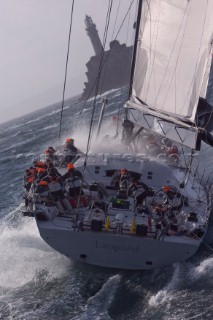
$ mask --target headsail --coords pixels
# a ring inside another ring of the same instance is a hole
[[[148,114],[156,112],[160,118],[168,117],[179,126],[183,122],[191,125],[196,131],[194,138],[189,143],[191,147],[196,146],[197,134],[196,126],[195,120],[199,98],[201,97],[205,98],[208,82],[211,57],[213,26],[213,0],[147,0],[142,3],[141,19],[138,38],[132,89],[132,98],[129,103],[130,108],[136,108]]]

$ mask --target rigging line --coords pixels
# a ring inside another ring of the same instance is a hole
[[[102,90],[104,83],[106,75],[107,67],[108,61],[109,63],[109,58],[108,58],[105,64],[104,72],[103,74],[102,81],[101,85],[100,92],[102,92]],[[130,15],[131,11],[130,10],[128,14],[127,27],[127,33],[125,43],[127,48],[127,44],[129,35],[129,29]],[[126,68],[125,72],[126,70],[124,77],[123,75],[123,79],[122,83],[119,88],[122,89],[124,86],[126,82],[127,84],[128,77],[128,73],[127,75],[128,68]],[[128,66],[132,64],[131,63],[132,58],[130,56],[127,62],[126,60],[126,63]],[[113,44],[113,40],[111,40],[111,44]],[[117,16],[116,14],[116,18],[117,20]],[[114,24],[114,28],[115,30],[115,26]],[[117,13],[118,15],[118,10]],[[113,33],[114,35],[114,30]]]
[[[188,92],[187,92],[185,101],[183,106],[182,109],[183,110],[185,106],[187,99],[191,90],[191,87],[193,92],[193,88],[192,87],[195,81],[197,69],[198,67],[198,62],[201,49],[201,45],[204,34],[205,25],[206,21],[207,12],[209,1],[209,0],[206,1],[205,14],[203,22],[202,31],[200,40],[200,44],[198,52],[197,59],[195,67],[194,75],[191,82]]]
[[[96,84],[95,97],[93,103],[93,108],[96,109],[96,104],[98,92],[100,87],[100,83],[101,73],[103,69],[102,66],[104,58],[105,49],[108,32],[110,19],[111,15],[112,8],[113,2],[113,0],[109,0],[108,9],[106,20],[104,35],[103,40],[103,44],[99,66],[98,76]],[[94,113],[91,120],[93,123],[94,121]],[[91,133],[91,137],[92,137],[92,131]],[[94,112],[95,114],[95,109]],[[90,139],[91,142],[91,138]]]
[[[186,175],[188,173],[188,175],[191,175],[193,179],[193,183],[194,183],[195,177],[197,177],[198,180],[200,182],[199,180],[199,172],[198,171],[196,172],[197,171],[193,172],[193,163],[196,158],[195,158],[195,156],[194,156],[194,151],[193,148],[191,148],[191,155],[190,156],[188,167],[187,169]],[[196,176],[195,175],[194,173],[196,173]]]
[[[98,76],[96,84],[96,88],[95,97],[93,103],[92,114],[90,124],[86,150],[85,159],[83,167],[83,170],[82,175],[84,179],[84,176],[86,168],[88,155],[91,143],[92,133],[92,129],[94,122],[94,117],[96,106],[97,97],[99,86],[100,77],[101,73],[101,67],[103,62],[104,54],[105,47],[107,38],[108,31],[110,19],[113,1],[112,3],[112,0],[109,0],[108,6],[108,10],[106,20],[105,29],[103,39],[103,43],[101,57],[99,65],[99,69]],[[83,186],[83,179],[82,181],[80,191],[82,190]],[[76,221],[77,221],[79,213],[77,211],[76,217]],[[80,200],[78,203],[77,210],[79,209]]]
[[[115,31],[116,23],[117,25],[118,14],[120,10],[120,8],[121,0],[119,0],[119,3],[117,8],[115,21],[112,34],[111,40],[112,42]]]
[[[130,11],[132,6],[135,1],[136,0],[132,0],[128,9],[125,15],[119,28],[116,35],[114,40],[116,40],[121,30],[121,28],[122,28],[125,21],[129,13],[129,11]]]
[[[98,76],[97,76],[95,81],[94,82],[88,95],[79,114],[79,116],[77,120],[76,121],[75,125],[76,127],[78,120],[79,122],[79,118],[80,118],[85,107],[94,88],[96,84]],[[132,0],[126,14],[125,15],[119,29],[118,30],[118,31],[114,40],[116,40],[120,32],[127,17],[128,13],[130,10],[132,6],[135,1],[136,0]],[[108,59],[110,55],[110,51],[109,51],[106,56],[102,65],[102,69],[103,68]],[[114,43],[113,42],[111,49],[114,47]]]
[[[113,2],[112,0],[109,0],[109,6],[107,14],[105,29],[104,33],[103,42],[103,49],[105,49],[106,42],[107,38],[109,25],[112,8]],[[104,50],[102,50],[102,55],[104,55]]]
[[[133,1],[130,6],[128,12],[127,10],[127,15],[125,16],[125,20],[127,16],[129,17],[128,22],[128,29],[129,27],[130,11]],[[116,128],[117,127],[116,131],[116,135],[115,136],[119,135],[118,134],[119,126],[120,123],[118,119],[117,120],[117,124]],[[121,110],[121,105],[118,110],[118,117],[120,116]],[[108,59],[106,59],[107,60],[102,63],[104,64],[104,62],[107,64],[108,61],[109,57],[109,54],[107,58],[108,58]],[[104,77],[105,77],[106,68],[104,74],[103,78]],[[127,36],[128,38],[128,35]]]
[[[193,232],[192,233],[193,235],[202,242],[205,243],[203,244],[207,246],[205,247],[208,247],[213,253],[213,248],[209,245],[201,238],[198,236]]]
[[[61,108],[60,121],[59,134],[58,139],[60,139],[62,126],[62,121],[64,105],[65,93],[66,86],[67,74],[68,65],[69,57],[70,43],[72,27],[73,15],[74,8],[74,4],[75,0],[72,1],[71,13],[70,20],[70,24],[68,40],[67,55],[66,60],[65,73],[63,89],[62,105]]]
[[[108,58],[105,64],[106,65],[104,71],[102,83],[101,88],[100,92],[101,91],[103,87],[106,74],[107,69],[107,65],[109,61],[109,58]],[[111,40],[111,43],[113,43],[113,36],[115,31],[115,27],[118,16],[118,12],[120,7],[121,0],[120,0],[119,5],[117,9],[116,19],[115,20],[113,32]]]
[[[206,129],[208,125],[209,124],[213,114],[213,109],[212,107],[211,113],[210,113],[207,121],[205,127],[204,125],[204,129]]]
[[[184,162],[186,168],[188,171],[188,166],[187,161],[184,150],[183,146],[181,143],[181,148]],[[186,176],[186,175],[185,174],[185,176]]]
[[[122,28],[125,21],[127,17],[128,16],[132,6],[135,0],[131,0],[133,1],[131,2],[129,7],[126,13],[120,26],[114,39],[115,40],[113,41],[117,40],[117,38],[120,32],[121,28]],[[104,58],[103,67],[104,65],[107,61],[108,58],[109,60],[110,52],[112,51],[109,51],[105,59]],[[112,49],[115,43],[116,42],[113,42],[111,49]]]
[[[120,116],[123,105],[120,105],[118,110],[117,117],[118,117],[117,122],[116,132],[116,136],[118,136],[119,130],[121,125],[121,121],[119,121]],[[123,81],[123,86],[121,87],[121,91],[122,95],[124,91],[123,88],[125,83],[129,83],[128,86],[124,86],[128,88],[128,92],[130,89],[130,80],[131,74],[128,75],[126,71],[126,79],[124,83]],[[134,43],[135,34],[135,30],[136,26],[134,25],[133,26],[131,38],[130,44]],[[131,62],[133,59],[134,50],[132,50],[131,55],[129,57],[129,61],[126,63],[130,66],[131,66]],[[134,19],[134,21],[137,21],[137,10],[135,10]],[[131,8],[129,11],[128,18],[128,30],[129,30],[130,12]],[[128,34],[127,32],[126,42],[127,44],[128,38]],[[128,111],[126,114],[126,118],[128,113]],[[124,100],[128,99],[128,95],[127,98]],[[133,23],[135,24],[135,22]]]
[[[103,40],[103,44],[101,52],[101,56],[98,71],[97,76],[86,99],[81,110],[79,114],[78,120],[76,120],[75,126],[76,126],[78,121],[81,116],[84,109],[93,90],[95,86],[96,87],[96,89],[98,85],[99,87],[100,75],[100,74],[102,70],[104,65],[103,61],[105,49],[106,42],[107,38],[107,34],[109,25],[109,20],[111,12],[113,2],[109,0],[108,9],[106,20],[105,28],[104,33]],[[97,94],[94,95],[97,96]]]
[[[94,100],[93,105],[91,119],[90,123],[89,132],[87,143],[86,154],[85,160],[83,168],[83,176],[86,166],[88,154],[91,142],[92,130],[92,128],[94,120],[94,115],[96,107],[97,95],[99,86],[99,82],[101,73],[101,68],[103,61],[103,57],[104,47],[106,42],[108,29],[109,25],[110,17],[112,6],[112,0],[109,0],[107,16],[103,42],[102,53],[100,62],[99,66],[99,70],[98,77],[96,85],[96,91]]]
[[[108,23],[106,27],[105,25],[105,30],[106,34],[104,34],[104,39],[106,40],[103,40],[104,45],[103,46],[104,50],[102,50],[102,55],[101,59],[102,63],[104,61],[105,47],[107,38],[108,30],[109,26],[110,18],[112,7],[113,2],[112,1],[110,11],[108,11]],[[99,85],[98,83],[99,88],[97,89],[99,89],[99,93],[101,94],[104,83],[105,78],[107,69],[107,65],[109,60],[107,60],[105,67],[106,68],[101,67],[101,65],[99,65],[100,76],[101,78],[101,72],[103,76],[102,77],[102,82],[100,85],[100,77],[99,80]]]
[[[125,86],[125,88],[128,88],[128,93],[130,89],[130,80],[131,74],[128,75],[126,71],[126,73],[125,82],[123,82],[123,86],[121,87],[121,91],[122,95],[125,91],[124,89],[124,84],[127,83],[129,84]],[[135,21],[137,21],[137,10],[135,10],[134,19],[134,24],[132,29],[132,33],[130,43],[133,44],[134,42],[135,34],[135,30],[136,26],[135,25]],[[127,63],[130,67],[131,66],[133,59],[134,50],[133,49],[130,56],[129,54],[129,59]],[[117,136],[120,128],[121,122],[119,121],[117,121],[117,125],[116,134]],[[121,112],[123,105],[120,105],[118,112],[118,118],[120,117],[121,113]],[[126,30],[129,30],[130,12],[131,13],[129,10],[128,19],[128,29]],[[126,39],[126,44],[128,41],[128,31]],[[128,96],[127,96],[125,100],[129,99],[128,98]],[[127,111],[126,117],[128,116],[128,112]]]
[[[122,115],[123,104],[124,103],[120,104],[118,109],[116,123],[116,132],[115,136],[112,136],[116,138],[117,138],[119,131],[120,128],[122,123],[120,119],[121,113]],[[122,91],[122,87],[121,90],[121,92],[123,95]]]
[[[128,17],[127,30],[126,40],[125,41],[127,47],[129,35],[130,23],[130,16],[131,12],[129,11]],[[125,84],[126,83],[128,82],[128,78],[129,78],[127,71],[123,80],[123,85],[122,83],[121,88],[123,88]],[[131,55],[126,63],[127,63],[128,66],[131,65],[132,57],[132,55]],[[133,40],[129,43],[133,43],[134,35],[134,33],[133,32],[131,39]],[[128,69],[129,68],[126,68],[126,72]]]

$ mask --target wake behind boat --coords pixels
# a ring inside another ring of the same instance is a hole
[[[71,150],[61,156],[55,152],[54,157],[43,163],[37,160],[27,194],[27,210],[35,217],[41,237],[53,248],[74,260],[101,266],[126,269],[150,269],[189,259],[196,253],[206,233],[211,207],[211,188],[203,183],[203,176],[198,172],[195,150],[199,150],[202,140],[213,145],[211,135],[206,131],[206,127],[211,118],[206,117],[201,125],[197,111],[200,101],[205,98],[207,86],[211,51],[206,49],[211,47],[213,1],[205,1],[205,11],[198,0],[185,1],[180,4],[178,0],[172,2],[162,1],[160,7],[157,0],[145,2],[139,1],[137,23],[129,98],[126,104],[124,118],[117,121],[119,128],[114,136],[101,137],[108,146],[107,153],[92,153],[90,149],[94,112],[91,113],[91,122],[86,151],[76,158],[79,150],[73,154]],[[97,130],[100,138],[105,101],[104,101]],[[93,112],[98,104],[95,97]],[[195,22],[199,33],[193,31]],[[117,152],[109,147],[114,144]],[[197,12],[202,12],[198,21]],[[48,161],[53,164],[48,168]],[[163,14],[165,9],[169,16]],[[189,37],[193,44],[189,45]],[[173,32],[166,33],[172,28]]]

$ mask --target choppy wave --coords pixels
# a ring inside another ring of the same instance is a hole
[[[109,315],[108,310],[112,302],[121,278],[119,275],[115,275],[111,277],[103,284],[103,286],[93,297],[89,298],[85,307],[84,306],[84,311],[82,315],[78,315],[77,317],[73,318],[73,320],[94,320],[105,319],[107,320],[112,319]]]
[[[177,284],[181,281],[180,278],[180,266],[178,263],[174,268],[174,272],[172,277],[169,283],[161,290],[156,294],[152,296],[151,297],[149,300],[149,306],[154,307],[156,307],[165,302],[167,303],[172,299],[174,295],[173,294],[174,290],[177,289]]]

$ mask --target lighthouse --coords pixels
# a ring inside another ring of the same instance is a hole
[[[85,29],[91,41],[96,55],[99,55],[103,49],[101,41],[99,37],[98,32],[96,28],[96,26],[93,22],[92,18],[87,15],[86,14],[85,23]]]

